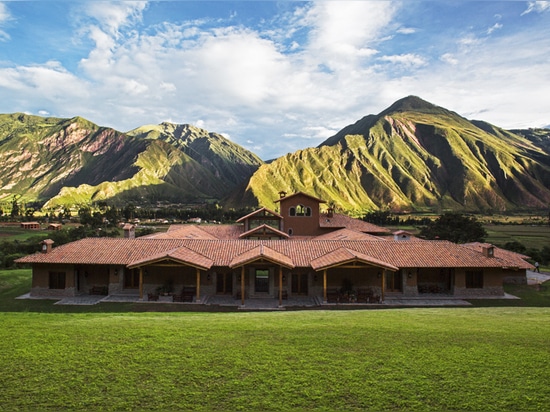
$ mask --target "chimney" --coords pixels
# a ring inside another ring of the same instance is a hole
[[[54,241],[50,239],[47,239],[40,242],[41,248],[41,253],[42,253],[46,254],[51,252],[52,250],[52,246],[54,242]]]
[[[134,239],[135,237],[135,226],[131,224],[125,224],[123,228],[124,232],[124,238],[127,239]]]
[[[287,193],[284,191],[280,191],[279,193],[280,199],[285,198]]]
[[[482,248],[482,252],[485,257],[494,257],[494,246],[492,245],[488,245],[490,246],[483,246]]]
[[[332,218],[334,214],[334,206],[333,208],[332,206],[327,209],[327,216],[328,218]]]

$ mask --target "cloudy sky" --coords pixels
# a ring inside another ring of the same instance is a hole
[[[189,123],[222,134],[267,160],[303,148],[314,146],[365,115],[379,113],[396,100],[412,94],[472,119],[482,119],[507,129],[550,126],[550,1],[330,1],[308,2],[284,1],[148,1],[0,1],[0,113],[23,112],[45,116],[64,117],[82,116],[102,126],[127,131],[144,124],[157,124],[163,121]]]

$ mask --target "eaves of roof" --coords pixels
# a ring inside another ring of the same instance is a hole
[[[362,263],[394,271],[400,270],[399,268],[391,264],[372,257],[360,252],[343,247],[342,247],[318,258],[311,261],[311,266],[315,271],[323,270],[351,263]]]
[[[283,232],[268,225],[264,224],[243,233],[238,237],[242,239],[246,238],[256,233],[261,232],[270,232],[278,236],[286,239],[290,236],[284,232]]]
[[[162,252],[155,255],[137,260],[128,264],[129,269],[159,263],[165,261],[171,261],[193,267],[203,270],[207,270],[211,268],[214,262],[210,259],[185,247],[180,247],[167,252]]]
[[[258,261],[266,260],[290,269],[294,268],[295,266],[291,258],[264,245],[260,243],[260,245],[237,256],[233,259],[229,265],[230,268],[238,267]]]
[[[242,217],[235,221],[238,223],[245,221],[247,219],[259,214],[260,213],[265,211],[277,218],[282,219],[282,216],[276,212],[273,211],[265,207],[261,207],[263,208],[254,211],[247,215]]]

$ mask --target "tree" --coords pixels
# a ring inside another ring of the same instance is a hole
[[[12,204],[11,217],[18,217],[20,213],[20,207],[17,201],[18,200],[20,196],[14,195],[13,197]]]
[[[475,218],[452,212],[447,212],[435,220],[427,224],[420,232],[420,236],[429,239],[437,239],[448,240],[456,243],[479,242],[483,242],[487,234],[481,223],[476,220]]]

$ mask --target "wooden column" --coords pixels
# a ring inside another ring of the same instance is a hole
[[[241,303],[243,307],[245,304],[245,268],[246,267],[242,266],[241,271]]]
[[[323,270],[323,302],[326,303],[328,302],[327,293],[327,269]]]
[[[139,296],[140,300],[143,300],[143,269],[141,266],[139,269]]]
[[[381,278],[382,282],[381,287],[381,301],[383,302],[385,299],[385,282],[386,276],[386,272],[385,268],[382,272],[382,276]]]
[[[283,289],[282,291],[283,283],[283,279],[282,281],[283,275],[283,268],[281,265],[279,268],[279,306],[282,306],[282,297]]]
[[[197,268],[196,271],[196,303],[200,303],[200,269]]]

